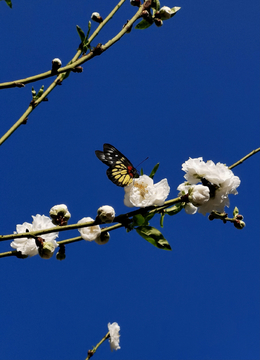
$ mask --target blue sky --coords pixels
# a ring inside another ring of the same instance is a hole
[[[219,2],[180,0],[176,3],[161,3],[170,7],[181,6],[181,10],[160,28],[153,26],[145,31],[134,30],[100,56],[83,65],[83,74],[73,74],[49,95],[49,101],[41,104],[30,116],[26,125],[19,128],[1,147],[1,235],[15,232],[16,225],[31,221],[31,215],[47,214],[53,205],[66,203],[72,215],[71,224],[86,216],[96,217],[96,208],[106,204],[114,206],[117,216],[130,210],[123,205],[124,191],[106,178],[106,166],[96,158],[94,151],[102,148],[103,143],[111,143],[128,157],[135,166],[148,156],[148,160],[141,166],[148,175],[155,164],[161,162],[154,181],[167,178],[171,189],[169,199],[177,196],[177,186],[184,181],[181,165],[190,157],[232,164],[259,146],[259,1],[253,0],[248,3],[240,1]],[[121,350],[111,353],[107,343],[103,344],[95,355],[94,359],[189,360],[259,360],[259,288],[259,153],[233,170],[242,179],[237,196],[230,195],[230,216],[235,205],[245,217],[246,228],[241,231],[215,220],[211,222],[201,214],[189,216],[184,211],[174,217],[166,217],[162,231],[172,248],[171,252],[157,249],[133,232],[127,233],[122,229],[112,232],[110,242],[103,246],[83,241],[66,246],[66,261],[58,262],[54,257],[48,261],[35,257],[23,261],[14,257],[0,259],[2,282],[0,317],[2,330],[0,359],[10,360],[20,359],[65,360],[86,358],[88,350],[106,334],[108,322],[118,322],[121,327]],[[49,70],[53,58],[58,57],[65,64],[74,56],[80,41],[76,29],[77,24],[86,31],[92,11],[98,11],[104,18],[116,3],[99,1],[43,1],[31,2],[13,0],[13,9],[0,2],[1,58],[0,82],[19,79]],[[0,104],[1,114],[1,137],[25,111],[31,99],[31,83],[24,88],[1,90]],[[106,42],[118,33],[125,22],[137,11],[127,1],[94,41],[93,45]],[[32,84],[36,89],[51,84],[51,78]],[[79,235],[76,230],[60,234],[60,240]],[[1,252],[11,250],[8,241],[1,244]],[[154,217],[152,225],[159,228],[159,217]]]

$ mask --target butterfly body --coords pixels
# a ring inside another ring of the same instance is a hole
[[[138,177],[137,170],[133,166],[131,162],[118,150],[113,146],[109,144],[103,144],[103,152],[99,150],[95,151],[96,156],[105,164],[109,167],[106,172],[109,179],[115,184],[122,187],[126,186],[132,183],[134,177]]]

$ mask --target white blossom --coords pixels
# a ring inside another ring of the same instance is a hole
[[[191,189],[191,191],[189,197],[190,202],[195,206],[200,206],[204,204],[209,201],[210,197],[210,191],[208,187],[200,184],[196,185],[193,185]]]
[[[115,217],[115,211],[113,207],[107,205],[103,205],[105,206],[100,207],[97,212],[98,216],[102,223],[106,223],[113,222],[113,221]]]
[[[32,216],[34,222],[30,223],[26,222],[22,224],[17,224],[15,233],[22,233],[34,231],[42,230],[54,227],[54,226],[50,218],[44,215],[37,214],[36,216]],[[31,238],[24,237],[22,238],[18,238],[13,241],[10,245],[18,251],[24,255],[33,256],[38,254],[38,247],[36,246],[35,239]],[[58,245],[55,240],[58,236],[58,232],[40,235],[41,238],[45,240],[45,242],[49,242],[52,246],[53,252]]]
[[[216,164],[210,160],[205,163],[202,157],[193,159],[191,158],[182,165],[182,168],[186,173],[184,177],[189,183],[185,185],[188,195],[189,193],[189,199],[194,205],[199,207],[198,211],[203,214],[209,213],[214,210],[216,211],[223,212],[225,206],[229,207],[229,203],[228,194],[237,194],[236,188],[240,185],[240,181],[239,177],[235,176],[231,170],[225,165],[221,163]],[[182,183],[178,188],[184,196],[185,191],[184,187],[181,187]],[[206,189],[200,186],[208,187],[210,196],[207,201],[207,193]],[[195,185],[199,182],[202,182],[202,185]],[[213,189],[212,193],[209,188]]]
[[[190,185],[190,184],[186,182],[181,184],[180,184],[177,189],[178,190],[180,191],[179,196],[185,195],[188,194],[188,198],[190,202],[185,205],[185,211],[189,214],[193,214],[197,212],[197,207],[202,205],[209,201],[210,197],[210,191],[208,187],[200,184],[196,185]],[[186,205],[191,204],[188,206]]]
[[[100,226],[98,225],[93,225],[95,226],[91,226],[80,228],[78,230],[80,233],[82,238],[87,241],[91,241],[96,240],[96,238],[100,236],[101,232]],[[78,224],[94,221],[95,220],[90,217],[85,217],[78,221]]]
[[[120,349],[119,343],[119,339],[120,335],[119,336],[120,327],[117,322],[111,323],[113,324],[108,323],[108,328],[110,335],[109,339],[111,351]]]
[[[165,200],[169,196],[170,188],[166,179],[161,180],[159,183],[154,184],[153,180],[147,175],[143,175],[138,178],[133,180],[131,184],[125,187],[124,186],[125,191],[124,204],[129,207],[145,207],[153,205],[163,205]]]
[[[191,203],[190,202],[185,204],[185,208],[184,208],[186,213],[190,215],[192,215],[196,213],[198,209],[198,208]]]

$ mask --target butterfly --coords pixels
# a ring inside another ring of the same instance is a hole
[[[132,183],[134,177],[138,177],[137,170],[133,166],[131,162],[118,150],[113,146],[109,144],[103,144],[103,152],[96,149],[95,153],[99,160],[100,160],[109,167],[106,172],[109,179],[115,184],[122,187],[126,186]]]

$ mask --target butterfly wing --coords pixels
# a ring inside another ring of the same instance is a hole
[[[103,144],[103,152],[99,150],[95,151],[96,155],[102,162],[108,166],[107,173],[108,178],[115,184],[122,187],[129,185],[133,180],[133,178],[137,176],[137,170],[133,166],[131,162],[118,150],[113,146],[109,144]]]

